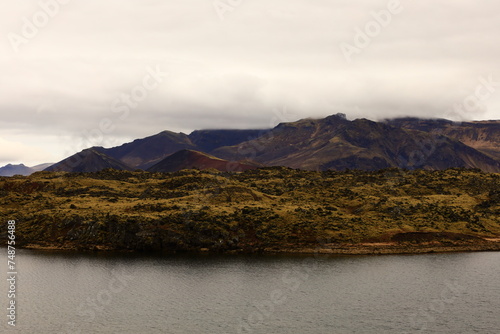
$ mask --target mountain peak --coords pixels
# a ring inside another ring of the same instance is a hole
[[[77,172],[94,172],[109,168],[120,170],[131,170],[131,168],[122,162],[105,154],[98,148],[93,147],[91,148],[85,149],[80,152],[73,155],[45,169],[45,171],[54,171]]]
[[[338,114],[333,114],[329,116],[326,117],[325,120],[347,120],[347,117],[345,113],[336,113]]]

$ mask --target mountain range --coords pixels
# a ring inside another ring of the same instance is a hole
[[[500,172],[500,121],[454,122],[442,119],[399,118],[377,122],[365,119],[348,120],[343,113],[320,119],[303,119],[293,122],[281,123],[271,129],[252,129],[196,130],[189,134],[166,131],[112,148],[93,147],[78,153],[46,169],[48,171],[66,171],[70,172],[97,171],[107,168],[126,170],[138,169],[161,172],[169,172],[188,168],[228,170],[244,170],[261,166],[281,166],[309,170],[339,170],[350,169],[375,170],[392,167],[411,169],[439,170],[454,167],[477,168],[487,172]]]
[[[211,152],[216,156],[230,160],[238,160],[246,157],[264,165],[277,166],[277,165],[310,170],[335,170],[352,169],[373,170],[391,167],[414,169],[444,169],[452,167],[478,168],[488,172],[500,172],[500,161],[452,137],[431,131],[431,126],[425,131],[390,125],[386,122],[376,122],[365,119],[347,120],[344,115],[338,114],[321,119],[306,119],[293,122],[280,124],[261,137],[233,146],[220,147]],[[495,126],[500,132],[500,123]]]
[[[29,167],[22,164],[12,165],[14,164],[8,164],[2,167],[0,167],[0,176],[7,176],[22,175],[26,176],[38,171],[41,171],[53,164],[51,163],[43,163],[45,164],[40,164],[35,166]]]

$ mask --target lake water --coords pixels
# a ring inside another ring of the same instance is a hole
[[[17,297],[17,326],[13,328],[7,325],[7,311],[5,306],[1,333],[135,333],[263,333],[267,334],[384,333],[500,333],[500,252],[439,254],[403,256],[314,257],[286,256],[173,256],[93,254],[79,254],[18,250],[16,259],[18,268]],[[7,282],[1,285],[2,305],[7,306]]]

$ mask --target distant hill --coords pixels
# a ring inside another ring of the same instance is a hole
[[[5,176],[22,175],[26,176],[31,174],[34,172],[31,168],[26,166],[23,164],[14,165],[12,164],[8,164],[5,166],[0,168],[0,176]]]
[[[442,135],[421,131],[409,130],[379,122],[375,122],[365,119],[348,120],[342,115],[334,115],[321,119],[305,119],[294,122],[280,124],[264,136],[238,145],[219,148],[210,153],[225,159],[238,160],[249,158],[265,165],[280,166],[312,170],[323,170],[332,169],[336,170],[351,169],[373,170],[392,167],[412,169],[419,168],[433,170],[455,167],[478,168],[490,172],[500,172],[500,162],[485,154],[458,141]]]
[[[406,129],[416,130],[445,135],[451,138],[459,141],[477,150],[482,152],[499,161],[500,161],[500,121],[453,122],[445,119],[429,119],[407,118],[400,118],[396,119],[388,120],[385,122],[390,125]]]
[[[45,171],[54,171],[77,172],[93,172],[100,171],[107,168],[111,168],[119,170],[131,170],[133,169],[122,162],[103,153],[103,148],[90,148],[82,151],[59,162],[45,169]]]
[[[23,164],[14,165],[12,164],[7,164],[7,165],[0,168],[0,176],[7,176],[22,175],[26,176],[30,175],[35,172],[43,170],[48,167],[52,165],[52,163],[43,163],[45,164],[40,164],[35,166],[29,167],[28,167]]]
[[[173,172],[185,169],[215,169],[219,171],[244,171],[250,169],[256,169],[258,166],[236,162],[232,162],[215,157],[198,151],[190,150],[181,150],[167,157],[158,163],[148,169],[148,171],[155,172]]]

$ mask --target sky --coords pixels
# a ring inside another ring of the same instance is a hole
[[[500,2],[488,0],[444,0],[440,1],[390,0],[113,0],[25,0],[4,3],[0,14],[0,166],[9,163],[35,164],[58,161],[87,147],[98,146],[111,147],[166,130],[188,133],[196,129],[217,128],[269,128],[281,123],[309,117],[318,118],[344,112],[349,119],[366,118],[373,120],[406,116],[445,118],[460,121],[471,120],[500,119]]]

